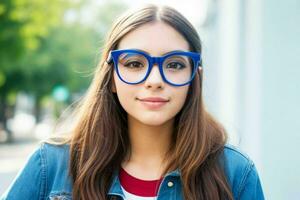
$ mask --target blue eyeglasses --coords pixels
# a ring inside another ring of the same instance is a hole
[[[193,79],[196,73],[197,69],[200,65],[201,57],[200,53],[192,52],[178,51],[174,51],[167,54],[161,57],[153,57],[146,53],[142,51],[133,49],[126,49],[124,50],[115,50],[111,51],[107,62],[110,63],[113,61],[115,69],[120,80],[128,84],[137,84],[141,83],[146,80],[150,73],[152,69],[154,64],[158,64],[160,74],[163,80],[167,83],[173,86],[183,86],[189,84]]]

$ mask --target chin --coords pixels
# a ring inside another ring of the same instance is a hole
[[[160,126],[168,122],[170,120],[168,119],[164,119],[157,117],[150,117],[146,119],[145,118],[141,118],[137,121],[139,121],[144,124],[150,126]]]
[[[149,121],[145,122],[141,122],[144,124],[148,126],[160,126],[164,124],[166,122],[154,121]]]

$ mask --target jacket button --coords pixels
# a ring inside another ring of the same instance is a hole
[[[174,184],[174,183],[170,181],[167,183],[168,187],[172,187]]]

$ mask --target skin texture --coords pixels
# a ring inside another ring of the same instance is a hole
[[[186,98],[189,86],[175,87],[164,82],[159,72],[158,66],[155,65],[147,79],[142,83],[135,85],[130,85],[125,83],[120,80],[114,71],[113,92],[117,93],[118,98],[123,108],[128,114],[129,137],[131,142],[132,154],[130,158],[121,165],[129,173],[138,178],[146,180],[152,180],[160,178],[164,166],[162,162],[164,155],[169,148],[174,118],[184,105]],[[188,43],[180,33],[170,26],[162,22],[157,21],[146,24],[127,34],[119,43],[118,49],[139,49],[147,52],[152,56],[161,56],[171,51],[178,50],[189,51],[189,47]],[[142,104],[139,99],[147,97],[161,97],[169,100],[164,106],[154,109],[149,108]]]

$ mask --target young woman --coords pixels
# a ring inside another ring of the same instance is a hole
[[[77,123],[68,140],[55,144],[53,140],[42,144],[30,158],[27,164],[4,195],[2,199],[63,199],[104,200],[108,199],[147,200],[213,200],[222,199],[259,200],[264,198],[257,171],[253,163],[248,157],[226,142],[227,136],[223,128],[204,108],[202,95],[203,73],[201,58],[201,42],[196,30],[182,15],[172,8],[149,5],[121,17],[114,25],[107,39],[100,62],[90,87],[79,108]]]

